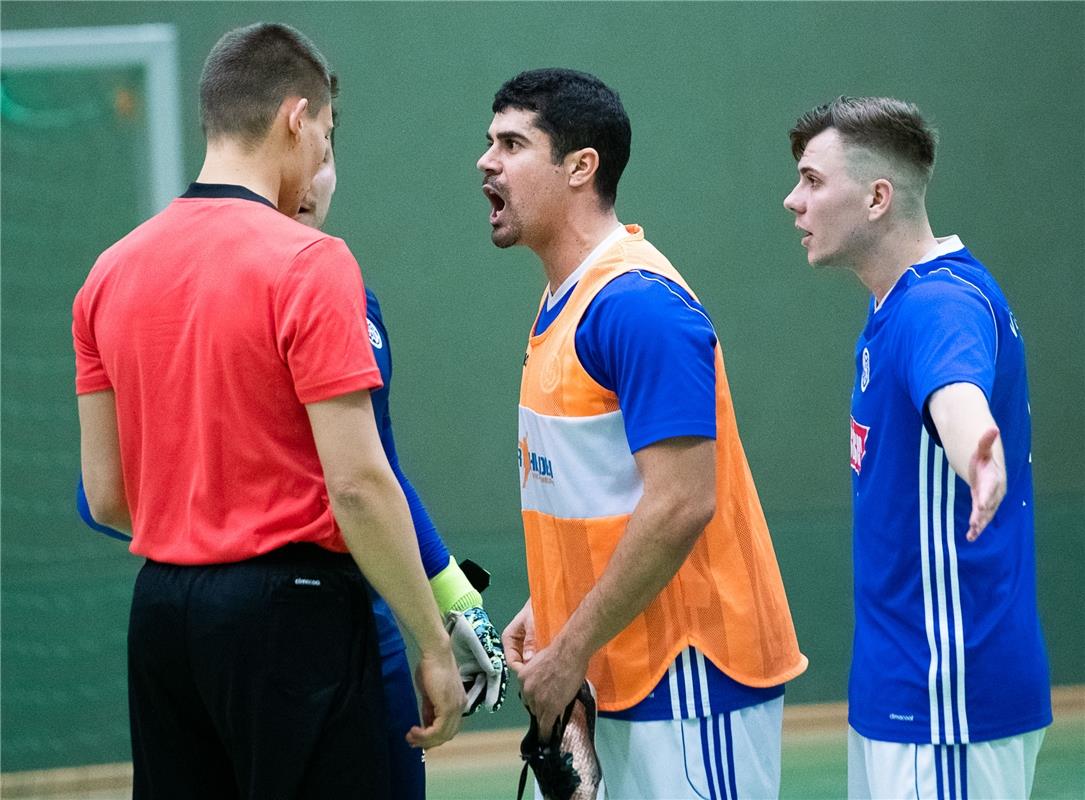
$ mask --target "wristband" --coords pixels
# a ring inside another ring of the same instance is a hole
[[[472,585],[459,566],[455,558],[450,556],[449,564],[429,581],[442,618],[446,617],[451,611],[458,611],[462,612],[475,607],[482,607],[482,596]]]

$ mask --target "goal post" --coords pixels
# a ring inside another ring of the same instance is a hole
[[[5,72],[50,70],[70,68],[86,69],[124,67],[142,68],[146,109],[149,174],[148,216],[161,210],[183,189],[177,39],[175,26],[166,24],[0,31],[0,66]]]

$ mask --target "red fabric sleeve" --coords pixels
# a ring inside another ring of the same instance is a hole
[[[380,373],[372,352],[365,315],[365,295],[359,267],[346,245],[339,239],[328,237],[318,241],[303,250],[294,260],[278,282],[275,298],[275,324],[279,353],[289,367],[298,399],[303,404],[313,403],[358,390],[379,388],[382,384]]]
[[[76,394],[87,394],[112,388],[112,384],[106,372],[98,350],[94,335],[89,322],[85,306],[85,287],[77,293],[73,305],[73,318],[72,331],[76,362]]]

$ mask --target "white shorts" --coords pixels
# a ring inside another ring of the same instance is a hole
[[[596,731],[596,748],[602,768],[606,800],[749,800],[759,800],[779,797],[783,696],[764,703],[727,713],[699,719],[629,722],[599,717]]]
[[[848,738],[848,800],[1004,800],[1008,798],[1028,799],[1032,788],[1036,761],[1045,733],[1044,729],[998,740],[960,745],[940,745],[885,742],[866,738],[849,727]]]

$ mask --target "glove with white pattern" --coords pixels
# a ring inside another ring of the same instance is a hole
[[[508,670],[505,656],[499,635],[483,607],[474,607],[462,612],[450,611],[446,618],[446,629],[450,635],[453,651],[468,700],[465,716],[472,714],[481,706],[491,713],[497,710],[504,701],[508,678]]]
[[[448,566],[430,580],[435,599],[445,622],[468,702],[464,717],[472,714],[481,706],[492,712],[499,708],[504,700],[508,678],[508,667],[499,635],[482,606],[481,592],[489,584],[489,574],[471,561],[465,561],[462,570],[454,558],[450,558]],[[469,571],[474,578],[469,579],[464,569]]]

